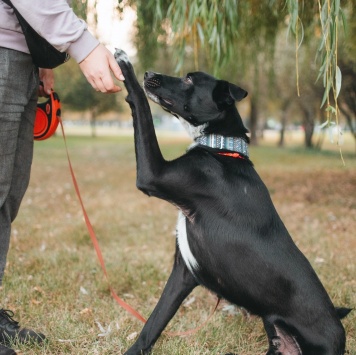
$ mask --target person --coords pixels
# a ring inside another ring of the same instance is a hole
[[[38,95],[42,96],[48,94],[54,86],[54,75],[52,70],[36,68],[33,63],[20,26],[12,8],[0,0],[0,287],[3,279],[11,232],[11,224],[17,215],[21,202],[29,183],[33,151],[33,129]],[[114,77],[122,81],[124,80],[121,70],[110,51],[88,32],[87,24],[76,16],[66,0],[51,1],[35,0],[12,0],[13,5],[31,26],[37,32],[56,48],[62,52],[66,52],[78,63],[81,70],[93,88],[104,93],[116,93],[122,89],[115,84]],[[14,318],[13,312],[4,308],[0,301],[0,355],[12,355],[17,353],[10,347],[14,340],[22,342],[29,341],[40,343],[45,339],[44,335],[28,328],[22,328]],[[38,85],[41,80],[44,86]]]

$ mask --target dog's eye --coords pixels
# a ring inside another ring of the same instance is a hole
[[[191,76],[188,76],[183,79],[184,83],[189,85],[193,83],[192,80]]]

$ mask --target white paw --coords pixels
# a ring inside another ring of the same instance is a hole
[[[128,63],[130,62],[129,58],[126,53],[126,52],[122,51],[124,50],[118,49],[116,47],[116,50],[114,56],[117,62],[121,61],[122,62]]]

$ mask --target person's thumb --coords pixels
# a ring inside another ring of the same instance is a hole
[[[120,68],[113,55],[109,55],[108,61],[109,59],[109,64],[110,68],[114,75],[118,80],[124,81],[125,79]]]

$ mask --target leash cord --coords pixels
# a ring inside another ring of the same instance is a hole
[[[58,117],[61,128],[63,138],[70,172],[75,190],[82,210],[86,225],[95,250],[103,272],[109,287],[112,296],[120,306],[136,318],[145,324],[147,321],[144,317],[123,300],[117,295],[110,283],[108,276],[107,271],[100,247],[95,233],[89,218],[82,200],[79,188],[71,162],[68,149],[66,137],[63,124],[61,117]],[[193,329],[187,331],[181,332],[163,332],[170,336],[185,336],[190,335],[198,331],[206,325],[210,320],[214,314],[220,302],[220,298],[218,298],[216,305],[209,317],[199,326]]]
[[[78,185],[71,162],[68,149],[66,138],[64,130],[63,123],[61,118],[59,118],[61,128],[65,146],[68,162],[69,168],[76,193],[81,207],[87,228],[96,252],[98,258],[102,269],[109,286],[110,292],[113,297],[121,307],[122,307],[136,318],[145,323],[146,319],[142,316],[134,309],[117,295],[111,285],[108,276],[105,264],[99,244],[92,226],[83,203]]]

